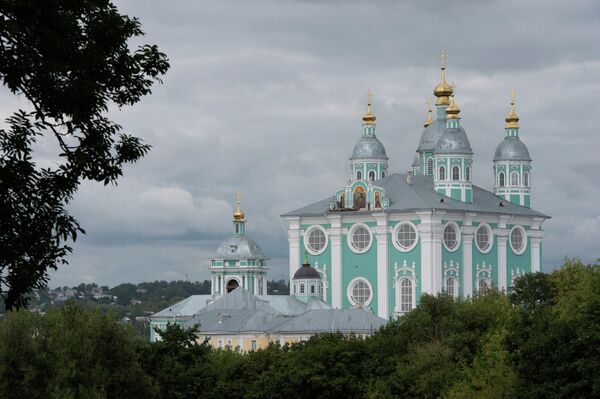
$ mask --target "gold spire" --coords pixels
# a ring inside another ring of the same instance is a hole
[[[238,191],[235,193],[237,201],[237,206],[233,216],[234,221],[244,221],[245,217],[245,213],[241,210],[240,205],[240,201],[241,193]]]
[[[367,111],[363,116],[362,118],[364,122],[364,124],[368,125],[372,125],[375,124],[376,116],[373,114],[371,106],[372,105],[371,100],[373,94],[369,89],[368,92],[368,107]]]
[[[441,65],[441,80],[439,84],[435,87],[433,93],[438,98],[435,105],[449,105],[449,98],[453,93],[453,88],[446,82],[445,73],[446,54],[443,50],[440,55]]]
[[[454,94],[452,94],[450,98],[450,103],[446,109],[447,119],[458,119],[459,117],[460,109],[456,104],[454,98]]]
[[[423,126],[425,127],[425,128],[433,123],[432,114],[432,107],[433,101],[431,100],[427,100],[428,110],[428,117]]]
[[[515,110],[516,98],[516,94],[515,90],[512,90],[511,95],[511,99],[510,106],[511,104],[511,109],[509,113],[505,119],[505,128],[519,128],[519,118]]]

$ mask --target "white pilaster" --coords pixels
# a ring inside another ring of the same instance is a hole
[[[292,295],[292,288],[291,281],[296,271],[300,266],[300,218],[298,217],[286,218],[288,225],[288,232],[289,254],[289,271],[290,291],[290,295]],[[256,293],[256,284],[254,287]]]
[[[417,212],[420,219],[421,223],[418,227],[421,245],[421,292],[433,295],[442,291],[442,276],[441,253],[441,235],[442,229],[440,216],[434,210],[431,212]]]
[[[341,247],[342,243],[342,239],[341,216],[337,215],[333,215],[328,217],[331,226],[329,230],[329,235],[331,242],[331,305],[333,308],[342,309],[342,252]]]
[[[462,229],[461,236],[462,234],[463,252],[463,297],[469,297],[473,295],[473,274],[472,251],[473,241],[475,228],[471,226],[473,225],[469,217]]]
[[[531,249],[530,247],[531,259],[531,271],[535,273],[541,271],[541,242],[543,235],[543,230],[529,230],[528,233],[530,241]]]
[[[494,234],[497,240],[498,266],[498,288],[501,290],[506,291],[508,283],[507,278],[508,278],[507,269],[507,245],[509,230],[504,228],[498,228],[494,230]]]
[[[387,232],[388,228],[387,223],[387,213],[379,213],[374,215],[377,223],[375,230],[377,241],[377,284],[378,316],[387,319],[389,316],[389,306],[388,302],[389,294],[388,271],[388,236]]]

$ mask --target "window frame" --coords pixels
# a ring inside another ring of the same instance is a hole
[[[369,171],[368,176],[368,180],[371,181],[375,181],[376,177],[376,172],[374,170],[370,170],[372,171]]]
[[[489,253],[493,247],[494,243],[494,235],[493,230],[488,223],[479,223],[475,231],[475,237],[474,235],[475,243],[476,247],[480,253],[485,254]],[[480,228],[486,228],[488,232],[488,244],[487,248],[481,248],[477,239],[477,232],[478,232]]]
[[[394,227],[392,233],[392,243],[397,250],[404,253],[412,251],[418,244],[420,236],[419,231],[417,227],[413,222],[409,221],[399,221]],[[398,232],[402,226],[407,225],[412,227],[416,234],[415,241],[408,247],[404,247],[399,244],[397,238]]]
[[[355,253],[360,254],[367,252],[371,247],[373,243],[373,233],[368,225],[364,223],[356,223],[351,226],[349,230],[346,238],[348,247]],[[367,246],[363,249],[359,249],[354,246],[353,241],[353,237],[354,233],[357,229],[362,227],[366,229],[369,234],[369,242]]]
[[[506,183],[506,179],[504,171],[500,171],[498,174],[498,186],[501,187],[505,187]]]
[[[457,165],[453,165],[451,171],[452,169],[452,181],[460,181],[460,167]],[[455,173],[456,171],[456,175]]]
[[[521,225],[514,225],[511,229],[509,233],[509,244],[511,249],[514,254],[518,255],[522,255],[527,249],[528,237],[527,232],[523,226]],[[515,250],[513,243],[512,237],[513,231],[518,230],[521,232],[522,236],[522,246],[520,250],[519,251]]]
[[[523,175],[523,186],[528,187],[530,186],[530,183],[529,172],[524,172]]]
[[[361,170],[357,170],[356,173],[356,180],[362,180],[362,172]]]
[[[434,173],[434,165],[433,158],[429,158],[427,161],[426,169],[427,175],[433,175]]]
[[[438,178],[440,181],[444,181],[446,180],[445,167],[444,165],[440,165],[440,166],[438,169]]]
[[[452,221],[448,221],[444,226],[443,230],[442,231],[442,241],[445,249],[449,252],[455,252],[460,248],[461,242],[461,231],[460,227],[456,222]],[[453,249],[452,249],[447,245],[445,235],[446,228],[450,227],[451,226],[453,227],[456,234],[456,243]]]
[[[327,248],[329,243],[329,238],[326,230],[323,226],[319,225],[311,225],[305,230],[303,238],[304,247],[309,254],[314,256],[322,254]],[[324,234],[325,238],[325,243],[323,247],[319,250],[315,250],[309,246],[309,235],[315,230],[320,230]]]
[[[400,288],[399,297],[400,301],[398,309],[401,314],[405,314],[411,311],[414,307],[414,302],[415,298],[413,297],[414,289],[413,285],[414,285],[412,278],[408,277],[402,277],[398,282]],[[406,304],[404,300],[406,296],[410,297],[410,303]],[[403,291],[407,288],[409,289],[408,295]],[[409,283],[408,287],[404,286],[405,281]],[[408,309],[405,309],[405,305],[408,305]]]
[[[445,282],[444,289],[446,293],[447,294],[454,298],[458,297],[457,283],[457,279],[453,276],[448,276],[450,277],[447,277]],[[450,293],[448,289],[449,282],[450,283],[452,283],[452,292]]]
[[[360,276],[355,278],[350,281],[347,287],[347,298],[349,302],[352,306],[357,307],[361,306],[364,307],[368,307],[372,303],[373,297],[373,288],[371,283],[364,277]],[[369,289],[369,297],[364,304],[359,304],[354,301],[352,293],[354,286],[360,282],[365,282]]]
[[[471,168],[470,166],[466,166],[465,171],[465,180],[467,181],[471,181]]]
[[[520,182],[519,172],[515,171],[514,171],[510,173],[510,179],[511,187],[518,187]],[[512,178],[516,177],[516,182],[515,184],[514,182],[515,180]]]

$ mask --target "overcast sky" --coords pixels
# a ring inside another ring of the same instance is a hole
[[[129,0],[116,2],[122,13],[139,17],[146,33],[145,42],[157,44],[169,57],[172,66],[161,86],[135,106],[111,113],[111,118],[153,145],[153,150],[138,163],[129,167],[117,187],[85,183],[70,208],[89,234],[77,241],[69,265],[52,274],[51,287],[89,282],[113,285],[129,281],[207,279],[209,255],[230,232],[235,190],[241,190],[248,231],[271,259],[270,277],[287,279],[287,238],[278,215],[331,195],[348,179],[348,157],[361,133],[360,118],[365,109],[367,88],[373,90],[378,136],[386,147],[392,172],[405,172],[410,165],[426,118],[426,103],[439,79],[439,52],[447,51],[447,76],[457,85],[456,100],[462,111],[462,122],[475,152],[474,183],[489,190],[493,186],[492,161],[494,149],[504,136],[503,126],[511,89],[517,90],[517,111],[521,118],[521,136],[533,157],[532,208],[552,216],[544,225],[543,268],[550,270],[567,256],[581,256],[586,262],[600,256],[600,48],[600,1],[413,1],[174,1]],[[18,104],[3,88],[0,105],[4,119]]]

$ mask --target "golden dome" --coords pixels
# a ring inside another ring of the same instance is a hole
[[[368,107],[367,112],[363,115],[362,119],[364,122],[364,124],[370,125],[375,124],[376,117],[372,111],[371,104],[371,98],[373,94],[369,89],[368,94]]]
[[[241,210],[240,205],[240,197],[241,195],[239,191],[237,193],[236,191],[237,202],[237,206],[235,211],[233,215],[233,220],[236,221],[244,221],[245,217],[245,215],[243,211]]]
[[[426,121],[425,121],[423,125],[425,128],[433,123],[432,115],[432,111],[431,104],[432,104],[431,100],[429,100],[427,101],[428,107],[428,117]]]
[[[519,118],[517,114],[516,113],[515,108],[516,100],[515,102],[516,94],[514,90],[513,90],[511,94],[512,100],[511,98],[510,106],[511,104],[511,109],[508,115],[506,116],[505,121],[505,128],[519,128]]]
[[[447,119],[458,119],[459,117],[460,109],[456,104],[454,99],[454,95],[453,94],[450,98],[450,103],[446,109]]]
[[[451,85],[446,82],[445,73],[445,66],[446,54],[442,51],[440,56],[441,62],[441,80],[439,84],[435,87],[433,91],[434,95],[438,98],[435,105],[449,105],[449,98],[453,93],[453,89]]]

